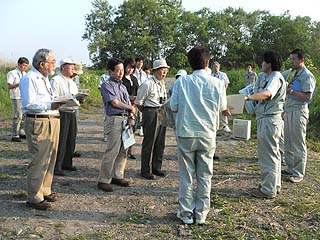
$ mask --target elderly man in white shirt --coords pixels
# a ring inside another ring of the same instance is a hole
[[[230,82],[228,77],[226,73],[220,71],[220,65],[218,62],[214,62],[213,65],[213,71],[212,76],[213,76],[223,81],[225,88],[226,90]],[[225,116],[220,112],[219,120],[219,124],[221,127],[219,125],[219,130],[221,128],[223,131],[227,133],[231,133],[231,130],[228,125],[228,120],[227,116]]]
[[[63,104],[54,102],[54,94],[48,79],[48,75],[53,75],[55,67],[55,60],[53,52],[47,49],[39,49],[35,54],[32,64],[33,68],[20,80],[20,87],[22,103],[22,108],[23,112],[26,116],[25,128],[28,147],[32,157],[28,167],[27,180],[27,206],[40,210],[45,210],[51,207],[50,202],[55,202],[58,198],[56,194],[51,191],[54,167],[56,158],[59,139],[60,124],[59,117],[60,119],[58,108]]]
[[[55,175],[61,176],[65,175],[63,170],[76,171],[76,167],[73,166],[72,163],[73,154],[75,149],[76,142],[77,128],[77,114],[78,106],[69,106],[65,105],[67,106],[63,106],[59,109],[60,113],[60,132],[58,152],[57,157],[55,169]],[[78,89],[76,84],[72,78],[74,74],[74,69],[76,62],[70,59],[63,59],[60,63],[60,71],[57,75],[52,78],[51,83],[53,90],[56,95],[60,97],[65,96],[73,96],[78,94]]]
[[[7,73],[7,81],[8,87],[10,90],[10,99],[12,100],[14,117],[12,123],[12,139],[10,139],[14,142],[21,142],[21,138],[25,138],[25,134],[24,127],[22,109],[21,105],[20,86],[20,79],[26,74],[25,70],[26,70],[29,64],[29,60],[28,59],[24,57],[20,57],[18,60],[18,64],[17,68]]]

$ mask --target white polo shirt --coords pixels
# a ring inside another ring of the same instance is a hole
[[[20,81],[22,77],[26,74],[26,72],[22,72],[18,69],[20,68],[17,68],[13,70],[8,72],[7,75],[7,83],[10,84],[20,84]],[[17,87],[13,89],[10,89],[10,99],[21,99],[20,92],[20,86]]]

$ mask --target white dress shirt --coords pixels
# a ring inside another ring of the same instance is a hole
[[[59,114],[58,110],[51,110],[51,104],[53,101],[55,96],[50,84],[48,78],[44,76],[36,69],[32,68],[20,81],[20,90],[22,102],[22,107],[23,113],[52,114]]]

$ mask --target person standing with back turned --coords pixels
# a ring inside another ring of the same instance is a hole
[[[55,66],[55,58],[53,52],[47,49],[39,49],[34,55],[32,64],[33,68],[20,80],[20,87],[23,113],[27,116],[25,125],[26,137],[29,151],[32,156],[31,160],[28,166],[27,181],[27,206],[40,210],[45,210],[51,207],[50,202],[55,202],[58,198],[56,194],[51,191],[54,168],[58,149],[60,124],[60,117],[58,109],[62,104],[53,102],[55,96],[47,76],[54,74]]]
[[[176,129],[178,158],[180,174],[179,201],[179,209],[176,216],[186,224],[192,224],[195,216],[196,224],[204,224],[210,208],[211,179],[213,175],[213,158],[216,147],[216,133],[220,109],[225,114],[230,113],[227,107],[226,92],[224,82],[208,74],[206,69],[209,65],[210,53],[208,49],[203,47],[194,47],[188,53],[188,60],[193,70],[192,75],[182,76],[177,79],[174,85],[170,103],[171,108],[173,112],[177,112],[176,119]],[[197,185],[194,191],[194,177],[195,176]]]

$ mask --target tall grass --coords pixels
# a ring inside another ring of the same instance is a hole
[[[12,116],[12,103],[10,99],[10,93],[8,88],[6,76],[7,72],[11,70],[13,68],[7,67],[0,67],[0,118],[6,117],[7,118]]]

